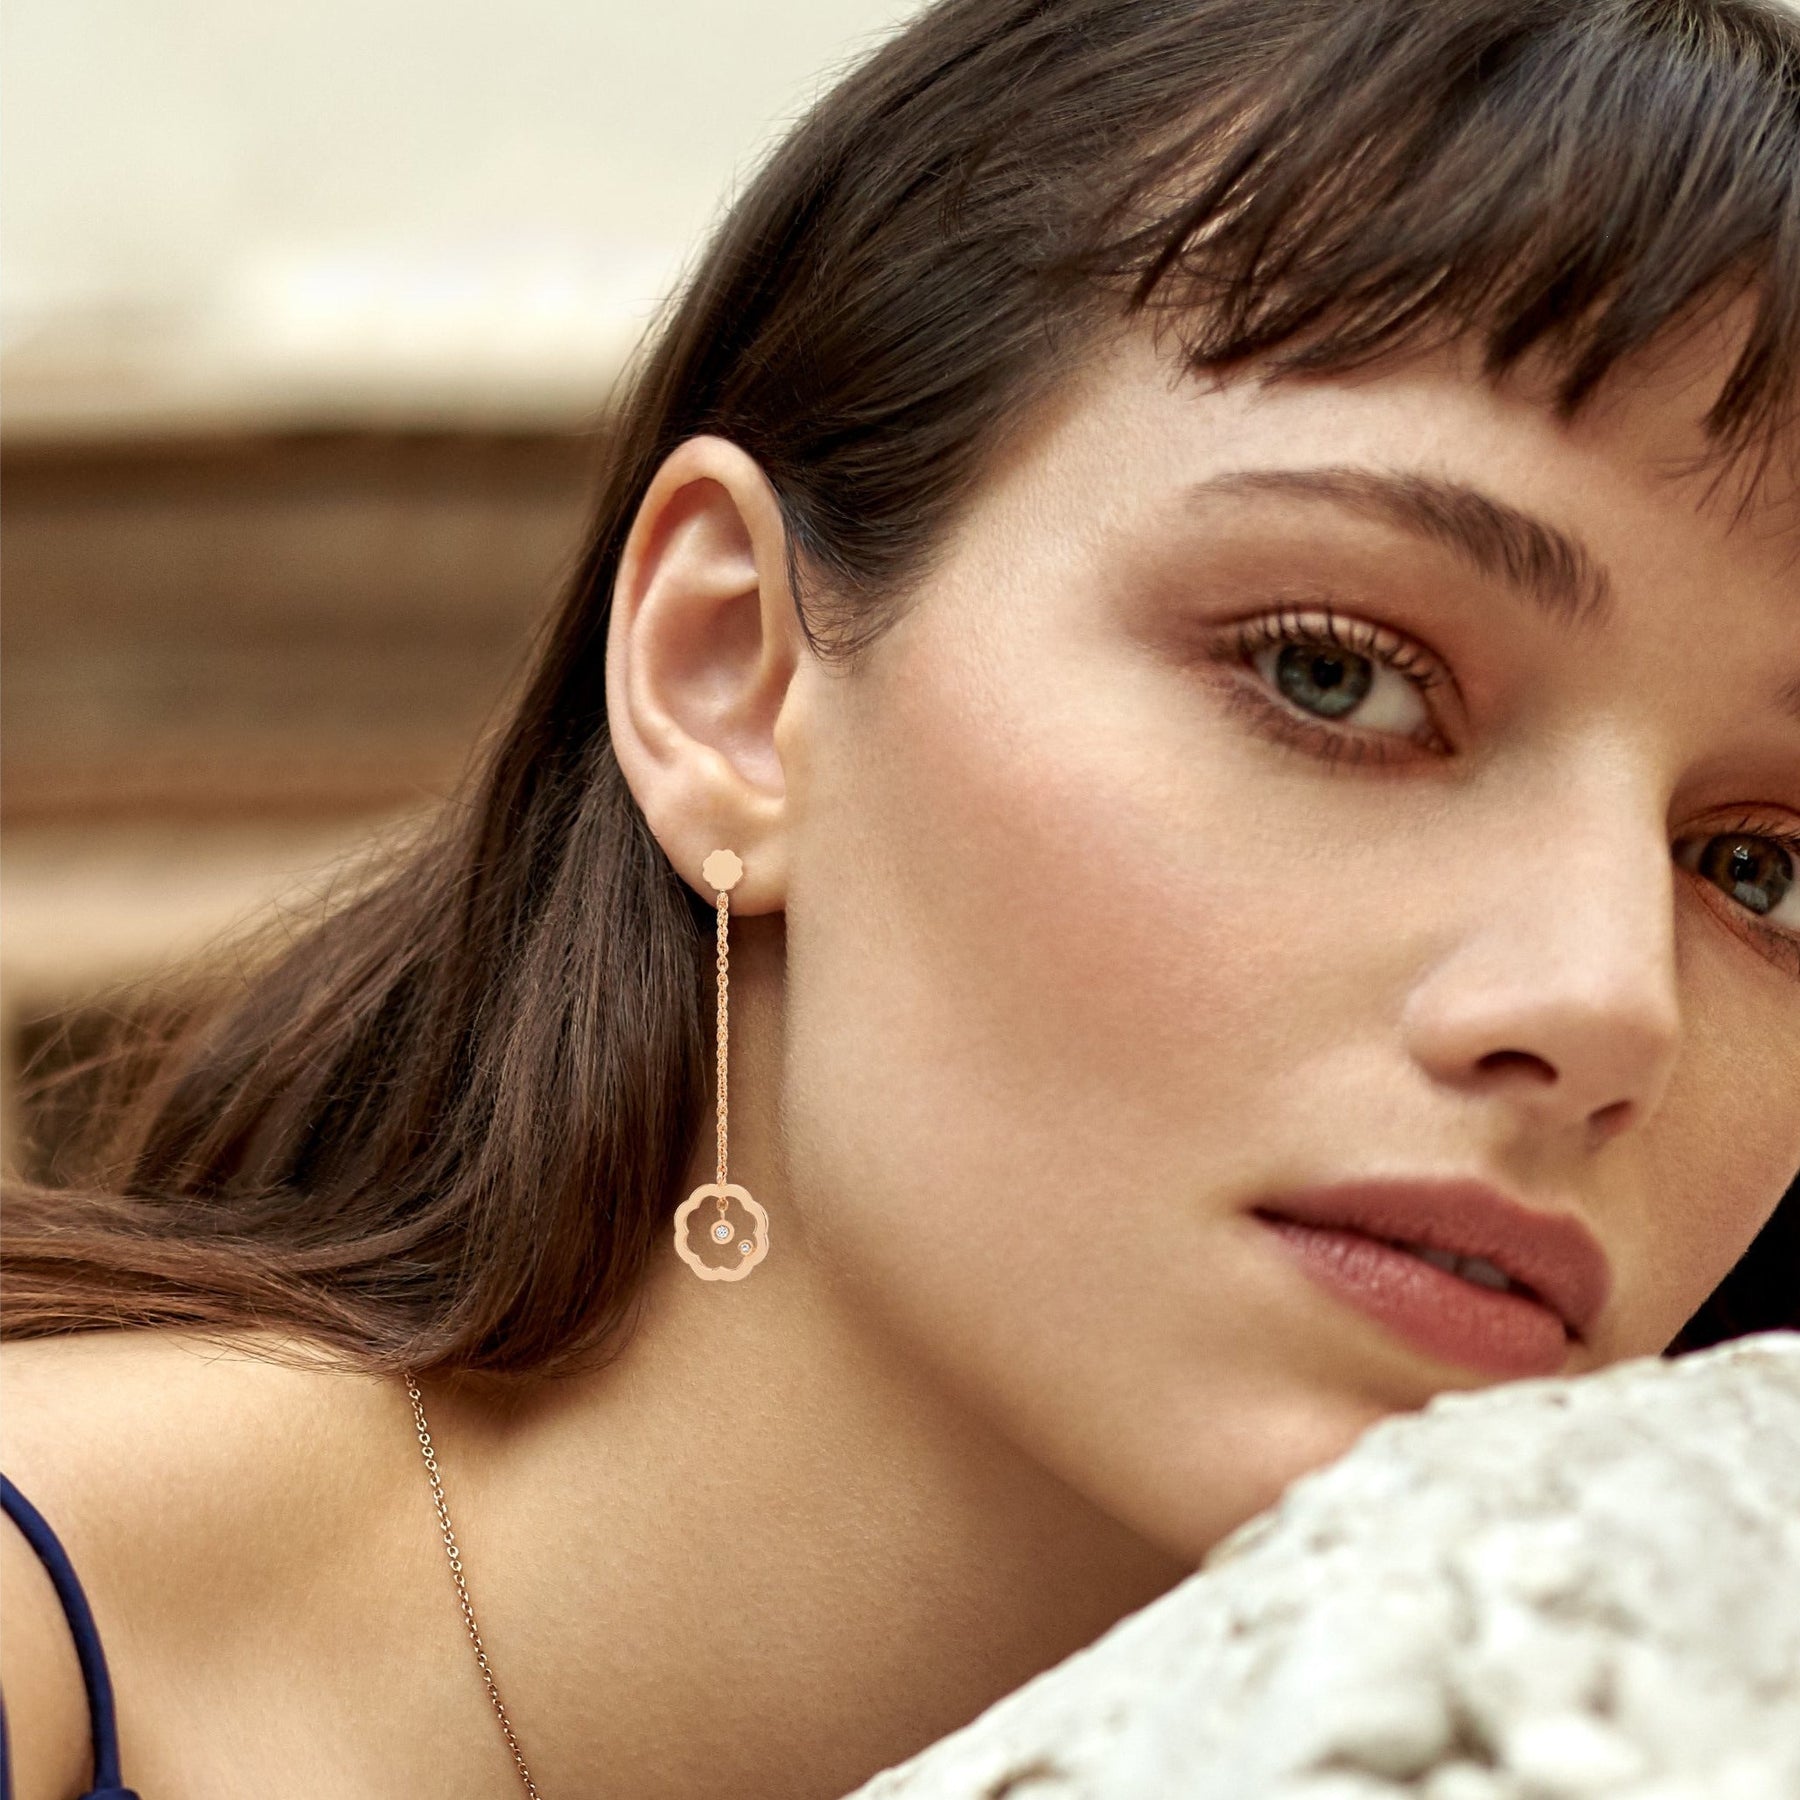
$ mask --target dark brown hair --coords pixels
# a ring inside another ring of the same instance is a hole
[[[1741,299],[1749,329],[1707,418],[1720,466],[1764,472],[1792,424],[1800,361],[1800,19],[1773,0],[945,0],[853,70],[787,138],[728,214],[640,361],[614,416],[592,537],[510,719],[432,832],[372,883],[195,1015],[86,1181],[16,1188],[5,1219],[5,1330],[22,1335],[131,1323],[280,1326],[372,1369],[451,1367],[515,1377],[567,1368],[614,1348],[667,1223],[706,1102],[707,900],[685,885],[654,842],[612,756],[603,691],[608,602],[621,544],[655,467],[685,437],[719,432],[758,459],[781,499],[807,638],[818,655],[854,660],[896,616],[1003,434],[1056,386],[1099,333],[1151,315],[1199,369],[1342,370],[1436,339],[1476,339],[1494,377],[1540,354],[1564,415],[1576,412],[1624,357]],[[1800,1188],[1677,1345],[1800,1320]]]

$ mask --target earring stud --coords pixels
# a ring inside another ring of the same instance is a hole
[[[719,1281],[740,1280],[768,1254],[768,1218],[765,1210],[745,1188],[728,1180],[728,1084],[729,892],[743,876],[743,863],[732,850],[721,848],[710,854],[702,866],[702,877],[716,892],[716,1180],[696,1188],[675,1212],[674,1229],[676,1251],[701,1279]],[[715,1202],[717,1216],[696,1241],[694,1214],[708,1198]]]

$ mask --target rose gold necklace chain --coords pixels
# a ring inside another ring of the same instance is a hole
[[[526,1793],[533,1800],[542,1800],[529,1772],[494,1679],[477,1624],[462,1570],[461,1556],[452,1527],[419,1388],[410,1370],[403,1372],[415,1419],[417,1436],[429,1476],[431,1492],[466,1628],[486,1689]]]

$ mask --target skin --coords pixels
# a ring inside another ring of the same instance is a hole
[[[612,739],[651,828],[687,880],[723,845],[746,865],[732,902],[731,1172],[771,1213],[770,1255],[742,1284],[698,1282],[669,1248],[620,1362],[510,1403],[440,1380],[425,1395],[487,1650],[544,1794],[834,1796],[923,1746],[1180,1580],[1220,1538],[1383,1416],[1492,1378],[1424,1356],[1310,1282],[1248,1210],[1277,1189],[1365,1173],[1473,1175],[1593,1229],[1613,1270],[1604,1316],[1566,1360],[1571,1375],[1662,1348],[1751,1241],[1800,1163],[1800,886],[1765,920],[1687,862],[1715,834],[1800,830],[1800,724],[1774,698],[1800,671],[1800,512],[1778,483],[1744,519],[1682,464],[1733,343],[1730,320],[1637,362],[1574,424],[1557,422],[1529,373],[1496,390],[1453,348],[1352,378],[1201,384],[1137,333],[1111,343],[1003,448],[897,625],[854,672],[814,660],[795,626],[779,509],[755,462],[719,438],[683,444],[648,490],[618,578],[607,662]],[[171,1334],[105,1334],[8,1348],[5,1465],[63,1532],[113,1654],[129,1775],[144,1796],[499,1794],[516,1785],[458,1620],[404,1393],[392,1381],[274,1364]],[[1441,545],[1313,496],[1185,491],[1235,471],[1398,469],[1472,485],[1581,539],[1610,591],[1611,619],[1572,631]],[[1424,696],[1377,664],[1356,750],[1331,758],[1274,721],[1305,717],[1230,647],[1239,623],[1320,603],[1398,639],[1443,679]],[[82,1693],[42,1576],[9,1532],[6,1680],[24,1800],[73,1795],[85,1775]],[[713,1179],[711,1115],[694,1145],[689,1185]]]

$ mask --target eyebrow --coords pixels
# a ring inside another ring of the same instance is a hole
[[[1325,503],[1444,545],[1481,574],[1498,581],[1530,601],[1559,625],[1569,628],[1601,627],[1613,616],[1608,574],[1576,536],[1465,483],[1410,471],[1390,471],[1352,466],[1298,467],[1257,468],[1229,471],[1195,484],[1188,492],[1189,499],[1258,494]]]

